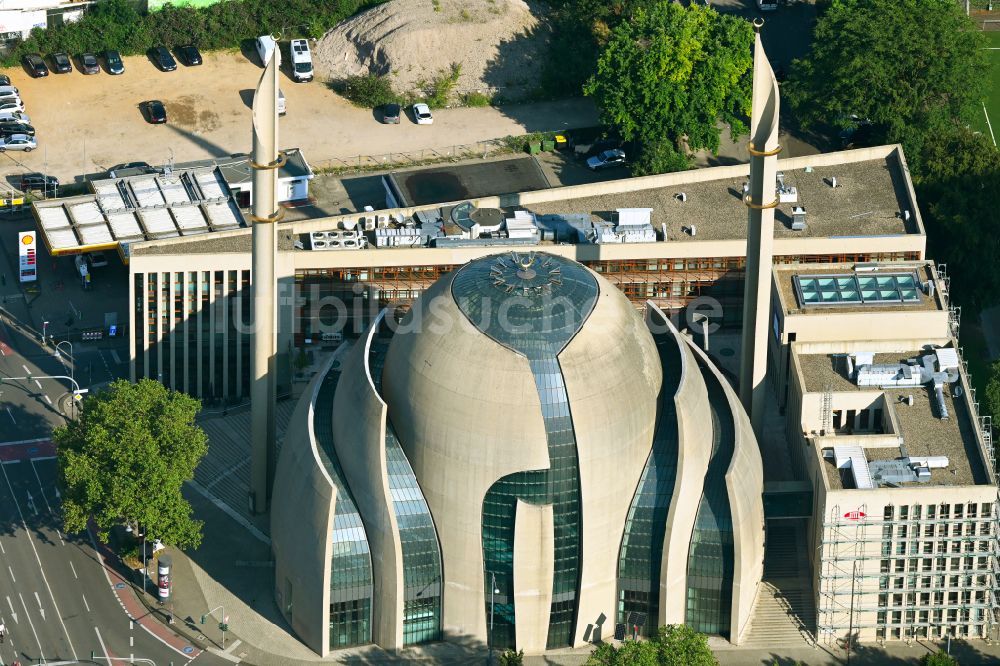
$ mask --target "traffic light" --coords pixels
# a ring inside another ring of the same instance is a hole
[[[228,624],[224,623],[220,623],[219,625],[219,629],[224,632],[229,631]]]
[[[206,621],[206,615],[202,615],[200,619],[200,624],[204,625]]]

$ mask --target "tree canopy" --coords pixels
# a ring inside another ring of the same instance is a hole
[[[606,45],[598,58],[597,70],[583,88],[597,103],[604,123],[617,129],[624,140],[639,142],[638,172],[645,173],[676,169],[687,165],[686,150],[708,149],[714,152],[720,147],[720,122],[728,124],[734,138],[747,132],[746,120],[750,114],[753,29],[746,20],[696,5],[685,7],[667,0],[659,0],[638,8],[612,29]]]
[[[617,647],[609,643],[603,643],[594,649],[584,666],[718,666],[718,662],[709,648],[706,636],[695,631],[685,625],[667,625],[660,627],[656,636],[646,641],[638,641],[626,640]]]
[[[963,125],[983,110],[980,104],[989,85],[982,36],[957,2],[950,0],[832,0],[815,25],[811,54],[794,62],[782,90],[805,127],[827,124],[845,124],[850,113],[872,121],[884,141],[903,143],[912,160],[929,135],[957,122]]]
[[[959,662],[942,650],[937,651],[939,652],[925,654],[921,660],[921,666],[959,666]]]
[[[202,523],[191,518],[192,509],[181,493],[182,483],[193,478],[195,468],[207,451],[207,436],[195,422],[201,403],[185,394],[170,390],[154,380],[144,379],[135,385],[123,379],[112,383],[108,389],[87,398],[79,419],[57,429],[53,438],[57,446],[60,483],[63,494],[63,519],[65,531],[72,533],[84,530],[91,519],[96,524],[103,540],[111,528],[122,523],[140,525],[148,536],[181,548],[196,547],[200,544]]]

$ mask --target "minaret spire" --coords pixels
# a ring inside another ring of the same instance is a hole
[[[252,111],[253,127],[253,146],[250,164],[252,168],[252,285],[254,301],[254,330],[251,399],[252,440],[251,455],[250,504],[254,513],[262,513],[267,510],[276,460],[275,442],[276,358],[277,319],[275,263],[276,255],[276,224],[282,216],[276,205],[277,169],[286,161],[278,153],[278,118],[277,105],[280,52],[275,46],[255,92]]]
[[[767,366],[768,327],[770,312],[771,278],[773,257],[774,209],[778,203],[776,189],[777,155],[781,149],[778,144],[779,100],[778,85],[761,43],[760,30],[764,21],[757,19],[753,22],[755,32],[750,139],[748,148],[750,155],[749,193],[743,199],[748,208],[748,225],[742,343],[739,392],[741,401],[749,414],[756,436],[761,438]]]

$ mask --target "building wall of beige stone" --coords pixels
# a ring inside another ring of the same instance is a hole
[[[485,494],[499,478],[515,472],[549,468],[549,462],[540,401],[527,360],[483,335],[468,322],[450,295],[451,277],[441,279],[415,303],[412,313],[393,337],[386,360],[383,386],[392,421],[436,523],[442,555],[444,578],[442,626],[446,639],[486,641],[485,588],[482,543],[482,507]],[[419,318],[424,322],[418,332],[406,329],[406,323]]]
[[[733,526],[734,563],[730,634],[730,642],[740,644],[749,625],[763,572],[764,543],[765,539],[763,503],[763,464],[755,435],[749,419],[731,385],[705,353],[684,335],[686,346],[704,361],[704,365],[723,389],[734,424],[734,446],[732,459],[726,473],[726,484]]]
[[[518,499],[516,504],[514,538],[514,592],[516,612],[516,645],[528,655],[545,653],[546,648],[552,597],[554,570],[554,529],[552,505],[533,505]]]
[[[663,546],[660,570],[659,615],[658,624],[683,624],[685,619],[687,591],[687,569],[690,541],[712,448],[712,431],[704,425],[712,421],[706,385],[693,353],[662,311],[650,302],[647,306],[647,323],[658,328],[666,325],[672,330],[674,342],[678,347],[681,366],[680,382],[673,398],[676,406],[678,449],[676,481],[672,493]]]
[[[376,328],[374,324],[365,337],[358,341],[345,357],[334,403],[334,440],[341,465],[349,481],[358,508],[366,522],[366,531],[372,556],[373,594],[372,603],[373,609],[372,640],[385,649],[394,650],[403,648],[403,565],[401,544],[387,477],[385,439],[387,409],[371,380],[368,363],[370,344]]]
[[[582,556],[580,562],[580,590],[574,644],[579,647],[587,642],[588,626],[596,626],[602,618],[615,617],[617,580],[616,575],[619,550],[629,507],[651,447],[657,411],[657,400],[662,380],[660,360],[654,343],[632,305],[619,290],[594,273],[601,293],[584,326],[558,356],[570,402],[579,464],[582,523]]]
[[[313,427],[313,416],[320,385],[333,358],[306,388],[293,414],[284,437],[284,445],[276,467],[274,495],[283,498],[272,507],[270,527],[274,560],[275,599],[282,614],[302,641],[323,657],[329,653],[330,564],[337,490],[318,457],[316,436]]]

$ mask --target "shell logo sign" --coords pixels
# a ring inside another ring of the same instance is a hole
[[[36,240],[32,232],[20,232],[18,237],[19,259],[19,279],[20,283],[37,281]]]
[[[844,513],[844,518],[855,521],[862,519],[866,517],[866,513],[859,510],[855,510]]]

